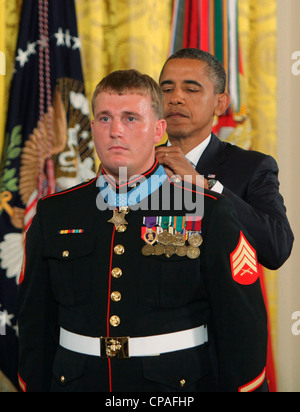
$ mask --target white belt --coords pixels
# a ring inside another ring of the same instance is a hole
[[[132,357],[155,356],[162,354],[196,347],[202,345],[208,341],[207,327],[204,324],[203,326],[188,330],[168,334],[145,337],[134,338],[124,337],[104,337],[96,338],[75,334],[60,327],[60,346],[71,351],[87,355],[96,356],[104,358],[127,358]]]

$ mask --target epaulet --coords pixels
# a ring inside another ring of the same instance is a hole
[[[88,186],[94,182],[98,179],[98,177],[94,177],[96,178],[90,179],[82,183],[69,189],[67,189],[63,191],[49,195],[46,196],[41,199],[42,201],[46,199],[62,195],[81,189]]]

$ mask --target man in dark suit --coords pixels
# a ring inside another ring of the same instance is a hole
[[[165,165],[166,170],[169,175],[177,174],[182,177],[186,175],[195,178],[199,173],[205,177],[206,188],[224,194],[233,202],[241,222],[255,241],[260,263],[267,268],[275,270],[282,266],[291,254],[294,237],[287,218],[283,199],[279,192],[278,169],[276,161],[271,157],[258,152],[244,150],[238,147],[222,141],[212,133],[214,116],[220,116],[226,111],[230,103],[229,95],[225,93],[226,85],[226,74],[222,64],[212,55],[197,49],[184,49],[177,52],[168,59],[161,72],[160,83],[164,96],[165,104],[165,117],[167,121],[168,147],[159,147],[156,154],[160,162]]]
[[[27,236],[25,258],[20,279],[19,300],[19,332],[20,338],[19,375],[20,387],[27,392],[52,391],[71,392],[86,391],[135,392],[266,391],[267,316],[259,280],[258,260],[251,239],[238,220],[233,206],[227,198],[182,181],[176,177],[170,180],[155,157],[155,145],[164,135],[166,123],[163,117],[163,97],[159,86],[149,77],[132,70],[112,73],[97,86],[93,100],[94,118],[92,125],[96,148],[102,166],[99,178],[40,200],[36,214]],[[120,168],[127,170],[127,176],[121,178]]]

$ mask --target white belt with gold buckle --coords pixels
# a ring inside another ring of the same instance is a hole
[[[103,337],[97,338],[80,335],[70,332],[60,327],[60,346],[71,351],[92,356],[97,356],[103,358],[117,358],[124,359],[132,357],[157,356],[161,354],[173,352],[193,348],[202,345],[208,341],[207,325],[204,325],[193,329],[167,334],[144,337],[133,338],[127,337]]]

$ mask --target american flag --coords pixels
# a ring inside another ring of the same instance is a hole
[[[6,330],[0,337],[0,369],[17,387],[17,362],[18,340],[17,315],[17,286],[22,264],[25,234],[34,218],[37,202],[40,197],[49,193],[65,189],[95,176],[94,165],[94,153],[89,116],[89,106],[85,94],[81,61],[81,43],[78,34],[74,0],[49,1],[45,0],[25,0],[23,4],[16,51],[14,72],[11,87],[6,127],[6,140],[1,161],[0,178],[0,308],[2,331]]]

